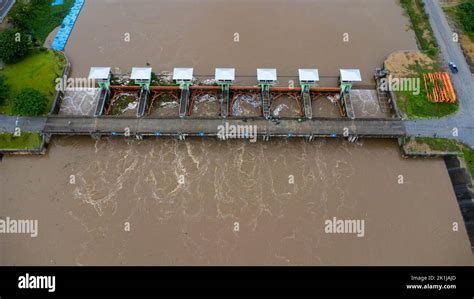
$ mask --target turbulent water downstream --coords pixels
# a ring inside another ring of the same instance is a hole
[[[0,264],[5,265],[277,265],[434,265],[464,265],[472,263],[471,249],[443,160],[406,160],[401,158],[396,142],[367,140],[354,144],[338,140],[318,140],[314,142],[277,140],[253,143],[238,140],[222,142],[210,139],[189,139],[184,142],[169,139],[125,140],[121,138],[107,138],[97,141],[84,137],[53,138],[47,155],[42,157],[5,157],[0,164],[0,216],[39,220],[39,237],[0,235]],[[302,67],[318,67],[325,80],[322,85],[335,84],[338,68],[361,67],[365,85],[370,85],[372,73],[392,51],[416,48],[414,37],[396,0],[198,1],[104,0],[87,1],[73,32],[66,51],[73,64],[73,76],[85,76],[91,66],[109,66],[123,70],[150,63],[157,72],[175,67],[194,67],[197,74],[212,76],[214,67],[237,67],[237,75],[253,76],[257,67],[277,67],[282,85]],[[365,220],[365,235],[360,238],[352,234],[326,234],[324,221],[332,218]],[[254,83],[255,77],[239,77],[239,83]],[[89,111],[84,95],[78,105]],[[460,222],[460,230],[453,233],[452,222]],[[344,32],[350,33],[350,43],[342,42]],[[124,42],[124,33],[130,33],[131,43]],[[240,41],[234,42],[235,33],[239,33]],[[398,184],[400,174],[404,179],[404,184]]]

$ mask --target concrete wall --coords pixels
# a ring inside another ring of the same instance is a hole
[[[474,196],[472,180],[471,176],[469,172],[462,164],[458,157],[451,156],[453,157],[445,157],[446,165],[452,182],[453,188],[455,192],[461,212],[463,216],[468,234],[471,242],[471,246],[472,246],[474,250]]]

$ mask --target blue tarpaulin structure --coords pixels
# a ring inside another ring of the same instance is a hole
[[[65,4],[64,3],[64,0],[54,0],[52,4],[52,6],[61,5]]]
[[[59,51],[63,51],[65,47],[73,28],[77,18],[81,10],[85,0],[76,0],[74,4],[68,14],[64,19],[62,24],[52,44],[52,49]]]

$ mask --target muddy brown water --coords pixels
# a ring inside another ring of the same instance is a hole
[[[195,100],[193,104],[192,111],[192,116],[199,117],[218,117],[220,114],[220,99],[218,95],[209,94],[211,95],[198,96]]]
[[[318,140],[311,143],[300,140],[277,140],[253,143],[238,140],[223,142],[210,139],[189,139],[185,142],[168,139],[125,140],[121,138],[104,138],[98,142],[86,137],[54,137],[47,155],[40,157],[5,157],[0,164],[0,217],[39,220],[39,237],[33,238],[21,235],[0,235],[0,264],[5,265],[461,265],[472,264],[471,249],[443,160],[404,160],[395,141],[366,140],[353,144],[338,140]],[[104,1],[87,1],[69,41],[67,52],[73,63],[73,76],[85,76],[92,65],[118,67],[125,70],[148,62],[158,71],[171,69],[176,66],[193,66],[198,74],[213,74],[214,67],[237,67],[237,75],[254,75],[256,67],[277,67],[280,75],[294,74],[300,67],[318,67],[323,75],[336,76],[339,67],[361,67],[365,81],[369,82],[373,71],[391,51],[416,48],[413,32],[406,30],[407,21],[396,0],[242,1],[196,1],[108,0]],[[361,239],[353,234],[326,234],[324,221],[333,218],[365,220],[365,235]],[[350,43],[342,43],[343,32],[350,32]],[[240,82],[253,84],[255,78],[239,77]],[[461,224],[458,233],[452,230],[453,221]],[[125,32],[130,34],[132,43],[123,42]],[[327,109],[337,113],[326,98],[320,98],[328,103]],[[240,33],[240,42],[234,43],[234,33]],[[405,184],[398,184],[400,174]]]
[[[339,117],[341,116],[340,110],[336,103],[337,102],[331,102],[330,98],[327,97],[329,96],[324,95],[320,95],[318,96],[313,98],[312,103],[313,118],[314,117],[334,117],[332,118]]]
[[[416,49],[414,33],[407,31],[408,19],[404,16],[396,0],[266,0],[204,0],[199,2],[192,0],[107,0],[103,1],[87,1],[69,40],[66,51],[73,65],[72,76],[87,76],[90,66],[109,66],[126,72],[135,66],[143,66],[149,62],[155,72],[170,71],[175,67],[193,67],[195,74],[212,80],[215,67],[235,67],[239,83],[255,83],[256,69],[264,67],[277,68],[280,85],[287,85],[289,80],[296,80],[298,68],[318,68],[322,79],[321,85],[336,83],[340,68],[361,68],[364,84],[370,84],[375,67],[380,67],[388,55],[395,50]],[[343,40],[347,32],[349,39],[348,43]]]
[[[275,117],[301,117],[300,112],[302,111],[302,107],[299,106],[295,99],[286,96],[282,96],[280,97],[272,99],[272,103],[270,107],[270,113]]]
[[[170,139],[135,141],[110,138],[96,142],[86,137],[54,138],[48,155],[43,157],[6,157],[1,164],[2,216],[39,219],[39,237],[2,236],[2,264],[89,265],[222,265],[227,264],[250,265],[304,265],[466,264],[471,253],[464,228],[456,233],[451,230],[452,222],[462,219],[442,160],[402,160],[394,141],[365,141],[360,145],[332,140],[321,140],[311,143],[299,140],[251,143],[238,140],[223,142],[206,139],[188,139],[185,143]],[[366,220],[364,238],[353,235],[332,235],[324,233],[324,220],[333,218]],[[404,175],[405,184],[399,185],[397,181],[400,174]],[[239,232],[234,231],[235,222],[239,224]],[[75,184],[70,184],[71,175],[75,176]],[[130,232],[123,230],[130,222]]]

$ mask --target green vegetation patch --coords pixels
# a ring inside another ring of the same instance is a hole
[[[469,37],[472,42],[474,42],[474,0],[463,0],[458,5],[454,6],[444,6],[443,9],[447,16],[449,16],[451,20],[455,21],[458,28],[462,30],[463,33]]]
[[[0,72],[7,77],[7,83],[9,87],[8,97],[0,108],[0,113],[13,114],[13,100],[20,92],[24,88],[32,88],[40,92],[48,98],[48,108],[52,104],[56,90],[55,87],[55,80],[61,76],[65,65],[65,60],[63,56],[53,51],[47,50],[35,50],[18,63],[5,65],[4,70]]]
[[[8,97],[9,93],[9,87],[7,83],[7,77],[3,74],[0,73],[0,106],[3,105]]]
[[[31,51],[32,45],[30,36],[24,33],[13,28],[0,32],[0,58],[6,63],[13,63],[19,61]]]
[[[435,118],[444,117],[456,113],[459,109],[459,103],[452,104],[448,103],[438,103],[430,102],[426,95],[426,89],[422,85],[420,94],[416,95],[411,92],[406,91],[396,92],[397,96],[397,104],[402,113],[406,114],[410,119],[419,118]],[[424,80],[421,77],[420,80]]]
[[[57,27],[61,25],[64,18],[68,13],[74,3],[74,0],[65,0],[63,5],[51,6],[51,0],[32,0],[28,2],[22,1],[17,1],[17,2],[10,13],[10,20],[14,25],[32,35],[39,45],[42,45],[50,33]]]
[[[463,157],[470,172],[472,177],[474,178],[474,150],[454,140],[442,138],[416,137],[409,137],[402,140],[405,149],[408,153],[413,154],[420,154],[420,153],[437,155],[448,154],[457,154]]]
[[[30,88],[25,88],[14,98],[13,103],[13,111],[16,115],[23,116],[39,116],[45,113],[48,105],[48,100],[46,96],[40,92],[34,89]]]
[[[420,49],[426,54],[431,57],[437,56],[438,52],[437,43],[435,38],[433,32],[432,28],[429,22],[429,18],[427,13],[426,13],[423,0],[400,0],[401,5],[409,17],[411,21],[412,25],[412,29],[414,30]]]
[[[31,133],[25,132],[20,135],[22,136],[15,137],[11,134],[8,133],[0,134],[0,150],[12,150],[39,149],[42,143],[42,137],[40,133]]]
[[[471,149],[467,147],[464,147],[463,152],[466,163],[470,171],[472,178],[474,178],[474,150]]]
[[[432,138],[418,137],[414,139],[418,143],[426,144],[430,149],[434,151],[447,152],[461,152],[461,146],[457,141],[448,139],[440,138]]]
[[[455,16],[457,21],[465,33],[469,36],[472,41],[474,41],[474,0],[466,0],[461,3],[455,8]]]
[[[420,94],[415,94],[411,91],[400,91],[396,92],[397,98],[397,105],[401,112],[411,119],[422,118],[439,118],[454,114],[459,110],[459,105],[457,102],[453,104],[451,103],[435,103],[430,101],[427,96],[427,91],[424,84],[423,78],[423,74],[432,72],[437,70],[440,66],[436,63],[431,65],[422,65],[418,63],[408,67],[412,72],[413,77],[420,79]]]

